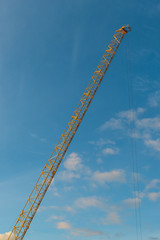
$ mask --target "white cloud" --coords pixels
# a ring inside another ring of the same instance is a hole
[[[122,111],[116,115],[119,117],[119,118],[128,120],[129,121],[134,121],[138,116],[140,114],[145,112],[145,109],[143,108],[138,108],[135,110],[131,109],[126,111]]]
[[[154,237],[156,236],[152,237],[149,237],[149,240],[160,240],[160,238],[158,237]]]
[[[159,188],[158,183],[159,185],[160,181],[159,179],[153,179],[151,182],[146,185],[146,190],[147,190],[155,188]]]
[[[83,208],[84,209],[90,207],[99,207],[101,208],[105,205],[98,199],[96,198],[98,197],[93,196],[91,197],[82,197],[76,200],[75,202],[75,206],[79,208]]]
[[[145,112],[145,108],[138,108],[135,110],[131,109],[126,111],[122,111],[118,113],[117,114],[117,118],[112,118],[104,123],[100,128],[102,130],[111,129],[118,130],[116,129],[121,129],[126,130],[125,132],[132,138],[134,138],[141,139],[147,147],[151,148],[156,151],[160,151],[160,142],[159,138],[158,138],[154,140],[152,138],[154,133],[154,138],[158,135],[156,135],[160,128],[160,117],[146,118],[139,118],[139,115]],[[106,149],[106,153],[113,154],[117,153],[116,152],[111,150],[115,148],[111,148],[113,147]],[[133,126],[129,128],[129,123],[132,123],[130,122],[134,122]]]
[[[153,201],[157,201],[158,199],[159,197],[160,199],[160,192],[151,192],[153,193],[148,193],[148,198]]]
[[[106,155],[115,155],[119,153],[119,149],[117,148],[107,148],[103,149],[103,154]]]
[[[82,164],[82,160],[80,156],[76,153],[74,153],[74,152],[70,154],[64,163],[64,168],[65,166],[66,170],[59,172],[56,177],[56,180],[58,180],[72,182],[72,180],[76,178],[80,178],[81,175],[83,175],[87,176],[91,174],[91,172],[90,168]]]
[[[156,130],[160,129],[160,118],[158,117],[154,117],[156,118],[146,118],[138,120],[136,120],[136,126],[139,128],[143,128],[144,130],[144,128]]]
[[[67,170],[72,171],[77,171],[81,169],[82,167],[82,163],[81,165],[82,160],[78,155],[78,154],[73,152],[73,153],[70,154],[64,163],[64,166]]]
[[[0,240],[8,240],[9,236],[10,236],[11,232],[7,232],[3,234],[0,234]],[[10,239],[10,240],[14,240],[14,238],[13,233]]]
[[[97,141],[96,145],[97,143],[97,146],[102,146],[107,144],[111,144],[114,145],[115,143],[116,142],[108,139],[106,140],[102,138],[101,138]]]
[[[73,178],[80,178],[80,175],[77,173],[76,173],[69,171],[64,171],[66,170],[59,172],[56,177],[57,180],[66,181],[70,181],[68,182],[72,181]]]
[[[117,129],[122,129],[126,126],[126,122],[130,122],[136,120],[139,115],[145,112],[145,109],[143,108],[138,108],[135,110],[131,109],[126,111],[122,111],[117,114],[117,118],[112,118],[104,123],[100,128],[101,130],[112,129],[116,130]]]
[[[133,121],[135,119],[137,115],[136,111],[135,111],[131,109],[132,110],[124,111],[123,111],[117,114],[119,118],[124,119],[128,119],[126,120]]]
[[[148,101],[149,106],[152,107],[157,107],[159,105],[160,101],[160,91],[156,91],[156,92],[150,95]]]
[[[141,202],[141,199],[139,198],[130,198],[122,201],[124,202],[124,203],[130,207],[134,208],[138,208]]]
[[[92,180],[93,180],[100,184],[105,184],[107,182],[119,182],[123,183],[126,182],[125,174],[124,170],[118,169],[120,170],[113,170],[109,172],[101,172],[97,171],[93,173]]]
[[[63,222],[58,222],[57,225],[57,229],[64,230],[69,230],[71,235],[76,236],[82,236],[89,237],[101,235],[107,235],[105,234],[104,233],[100,231],[94,230],[87,228],[75,228],[67,222],[65,221],[61,221]]]
[[[72,227],[70,224],[64,221],[60,222],[58,222],[57,225],[57,229],[71,229]]]
[[[138,198],[143,199],[146,195],[146,193],[145,192],[141,192],[135,191],[134,193],[137,198],[140,199]]]
[[[63,220],[64,218],[65,217],[53,215],[51,216],[46,220],[50,222],[53,220]]]
[[[104,219],[103,220],[103,224],[111,225],[120,224],[121,224],[121,221],[117,213],[115,212],[110,212],[106,218]]]
[[[160,151],[160,139],[153,140],[151,139],[147,139],[149,140],[145,140],[145,144],[150,147],[157,151]]]
[[[100,128],[101,130],[112,129],[122,129],[123,127],[123,125],[121,119],[119,119],[111,118],[111,119],[105,122]]]
[[[137,207],[140,202],[139,200],[145,198],[143,197],[147,197],[149,200],[153,201],[157,201],[160,196],[160,192],[149,192],[150,189],[156,189],[160,190],[160,180],[158,179],[154,179],[150,181],[146,186],[143,192],[139,192],[135,191],[134,193],[136,197],[135,199],[130,199],[124,200],[125,203],[129,205],[132,205],[133,203],[133,207],[135,206]]]

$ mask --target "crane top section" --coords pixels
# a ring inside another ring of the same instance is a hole
[[[123,29],[126,33],[131,31],[131,27],[128,25],[124,25],[124,27],[123,25],[121,29]],[[118,31],[118,30],[117,29],[117,31]]]

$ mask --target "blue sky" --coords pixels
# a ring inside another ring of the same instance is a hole
[[[58,240],[65,239],[75,240],[90,239],[100,240],[113,239],[133,240],[140,239],[149,240],[160,240],[159,222],[160,210],[160,138],[160,116],[159,112],[160,100],[160,50],[159,46],[160,38],[160,1],[100,0],[67,0],[47,0],[24,1],[16,0],[0,0],[0,7],[0,152],[0,240],[5,240],[15,223],[43,167],[62,133],[105,50],[116,30],[125,24],[130,24],[132,31],[125,36],[81,125],[57,173],[54,181],[50,187],[24,239],[40,240],[54,238]]]

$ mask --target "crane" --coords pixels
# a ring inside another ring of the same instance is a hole
[[[79,103],[59,140],[48,160],[43,169],[29,197],[14,226],[9,236],[8,240],[14,239],[15,240],[22,240],[24,237],[43,199],[47,190],[49,187],[55,175],[66,152],[80,124],[94,96],[108,68],[122,40],[124,36],[127,32],[132,31],[129,25],[123,26],[115,32],[111,41],[93,75],[79,102]]]

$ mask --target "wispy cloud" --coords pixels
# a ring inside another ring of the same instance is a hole
[[[150,95],[148,99],[148,103],[150,107],[157,107],[159,105],[160,101],[160,91],[158,91],[160,90],[156,91]]]
[[[70,63],[71,69],[71,74],[73,75],[75,73],[75,69],[76,69],[79,58],[78,59],[79,53],[79,52],[82,46],[81,47],[81,42],[83,34],[83,29],[79,26],[75,29],[74,38],[72,42],[71,58],[71,65]]]
[[[117,114],[117,116],[121,119],[129,121],[133,121],[141,114],[145,112],[145,109],[143,108],[138,108],[135,110],[131,109],[126,111],[122,111]]]
[[[43,211],[50,211],[51,213],[51,210],[63,210],[65,212],[75,213],[76,212],[75,207],[76,206],[65,206],[61,207],[52,205],[48,206],[40,206],[39,210],[37,211],[40,213]],[[52,215],[51,214],[52,219],[54,218],[52,216],[53,216],[55,215]],[[55,219],[56,221],[56,218]]]
[[[160,139],[152,140],[153,139],[148,139],[144,141],[146,145],[147,146],[148,146],[157,151],[160,151]]]
[[[40,138],[40,141],[43,142],[47,142],[47,139],[45,138]]]
[[[57,229],[71,229],[72,227],[68,222],[62,221],[63,222],[58,222],[57,225]]]
[[[84,210],[85,211],[86,209],[95,208],[103,210],[103,212],[107,212],[110,217],[116,215],[112,215],[109,213],[117,213],[118,216],[117,210],[118,211],[119,210],[116,205],[111,205],[108,201],[108,199],[104,199],[97,196],[84,196],[86,197],[81,197],[76,199],[72,205],[73,206],[67,206],[63,209],[67,212],[75,213],[80,210]]]
[[[103,184],[107,183],[116,182],[124,183],[126,182],[125,171],[121,169],[117,169],[119,170],[113,170],[109,172],[105,171],[107,172],[102,172],[98,171],[94,172],[92,176],[92,180],[96,182],[96,183]]]
[[[57,180],[63,181],[70,182],[74,179],[76,178],[80,178],[80,174],[78,173],[77,173],[70,171],[65,170],[60,172],[59,172],[56,177],[56,181]]]
[[[71,206],[65,206],[64,209],[64,211],[72,213],[75,213],[76,212],[75,207]]]
[[[142,76],[137,75],[134,79],[133,84],[133,89],[141,93],[153,91],[157,91],[157,88],[158,90],[160,85],[159,82],[154,80],[150,80],[150,79],[147,75],[145,76],[140,75]],[[138,50],[138,52],[135,52],[136,58],[134,59],[140,59],[141,57],[146,58],[146,56],[148,57],[152,56],[152,59],[154,55],[154,57],[159,64],[160,55],[155,51],[147,50],[145,49],[140,50],[142,51]]]
[[[160,199],[160,192],[150,192],[152,193],[148,193],[148,198],[153,201],[157,201],[158,199],[159,197]]]
[[[53,178],[51,185],[49,187],[49,191],[52,192],[53,195],[57,197],[60,197],[60,193],[59,195],[58,190],[55,186],[55,182]]]
[[[106,155],[115,155],[119,153],[119,149],[117,148],[107,148],[103,149],[103,154]]]
[[[146,186],[146,190],[153,189],[158,189],[156,188],[160,189],[160,180],[158,179],[154,179],[150,181]]]
[[[65,221],[61,221],[63,222],[58,222],[57,225],[57,229],[63,230],[67,230],[69,231],[71,235],[75,236],[79,236],[90,237],[94,236],[107,235],[101,231],[99,231],[87,228],[74,228],[72,225]]]
[[[96,146],[96,151],[98,148],[99,152],[103,153],[101,154],[105,156],[110,155],[115,155],[119,153],[119,148],[115,146],[116,142],[109,139],[99,138],[101,139],[99,139],[96,141],[90,141],[89,143]],[[104,161],[100,158],[98,158],[97,161],[97,163],[101,163]]]
[[[136,76],[134,80],[133,88],[137,91],[144,92],[148,91],[150,88],[150,81],[147,76]],[[139,56],[139,53],[138,54]]]
[[[30,133],[30,135],[33,139],[37,139],[42,142],[47,142],[47,139],[42,137],[40,137],[36,134],[34,133]]]
[[[37,134],[33,133],[32,133],[29,135],[33,138],[37,138]]]
[[[109,213],[106,218],[105,218],[102,220],[103,224],[110,225],[118,225],[122,223],[122,222],[117,212],[113,211],[111,212],[109,212]]]
[[[54,220],[63,220],[65,218],[62,216],[51,215],[47,220],[49,222],[53,221]]]
[[[155,117],[153,118],[149,118],[137,119],[136,122],[136,126],[141,129],[147,129],[145,128],[153,130],[158,130],[160,127],[160,117]]]
[[[142,118],[141,116],[146,110],[143,108],[137,108],[136,110],[130,109],[132,110],[122,111],[116,114],[116,118],[112,118],[104,123],[100,128],[103,131],[108,129],[108,130],[112,129],[115,130],[120,129],[118,130],[124,131],[125,130],[124,134],[128,134],[131,138],[135,138],[143,140],[144,144],[151,149],[156,151],[160,151],[160,141],[158,137],[158,135],[156,139],[156,135],[160,128],[160,117],[156,116],[151,118]],[[106,150],[106,153],[110,154],[114,154],[117,152],[111,150],[112,148]],[[129,127],[130,126],[133,121],[134,123],[134,130]]]
[[[146,193],[141,191],[134,191],[134,195],[137,197],[135,198],[142,199],[146,196]]]
[[[160,240],[160,237],[149,237],[149,240]]]
[[[123,203],[128,206],[132,208],[138,208],[141,203],[141,199],[139,198],[129,198],[124,200],[123,199]]]
[[[147,183],[143,191],[139,192],[134,192],[134,194],[136,198],[133,199],[133,204],[138,205],[135,203],[135,199],[139,200],[138,201],[143,199],[144,198],[148,198],[150,200],[155,202],[160,198],[160,179],[155,179],[151,180],[148,184]],[[132,200],[128,202],[128,199],[126,202],[126,200],[123,202],[128,203],[130,202],[132,205]],[[155,190],[159,190],[159,191],[156,192]],[[153,190],[154,188],[154,192]]]
[[[75,188],[72,186],[65,186],[64,189],[64,191],[69,192],[67,191],[71,191]]]
[[[75,206],[79,208],[85,209],[90,207],[103,208],[104,205],[102,201],[97,198],[96,196],[91,196],[93,197],[82,197],[76,200],[75,202]]]
[[[122,119],[118,119],[112,118],[111,119],[105,122],[100,128],[101,130],[112,129],[122,129],[123,128],[123,124],[121,120]]]
[[[122,111],[116,114],[116,118],[112,118],[104,123],[100,128],[100,130],[104,130],[111,129],[115,130],[120,129],[124,129],[126,127],[126,123],[128,123],[135,120],[139,115],[145,112],[145,109],[143,108],[138,108],[135,110],[131,109],[126,111]]]
[[[99,158],[95,161],[99,164],[102,164],[103,162],[104,161],[100,158]]]

